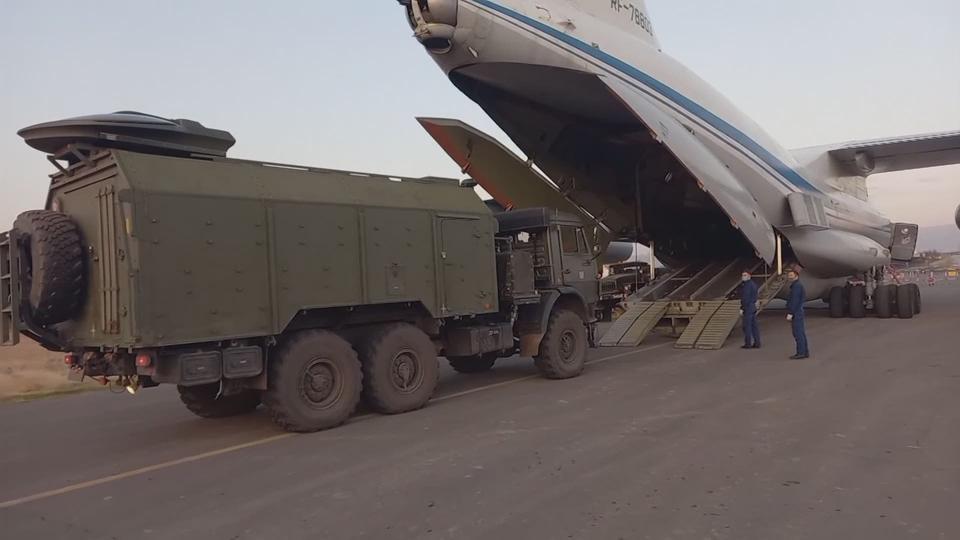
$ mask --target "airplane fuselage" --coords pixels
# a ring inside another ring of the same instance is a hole
[[[426,44],[434,59],[460,90],[477,102],[570,199],[596,218],[617,237],[666,246],[665,256],[679,260],[709,256],[711,249],[753,252],[770,261],[773,231],[785,237],[796,258],[823,287],[808,286],[811,297],[822,297],[826,288],[852,274],[889,263],[892,223],[866,202],[841,190],[840,173],[818,154],[794,156],[715,89],[661,50],[642,2],[615,0],[463,0],[441,3],[456,6],[452,35]],[[669,136],[669,126],[638,118],[623,101],[610,93],[611,86],[635,94],[678,123],[743,186],[758,221],[770,227],[769,237],[752,236],[739,218],[711,200],[711,186],[705,185],[665,146],[656,144]],[[797,227],[787,199],[797,193],[822,202],[828,226],[812,229]],[[418,33],[429,25],[410,8]],[[629,202],[637,195],[648,203],[642,207]],[[687,223],[694,223],[698,231],[682,232]]]

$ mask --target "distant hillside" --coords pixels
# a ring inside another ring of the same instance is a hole
[[[940,225],[942,226],[921,227],[919,232],[918,249],[922,251],[929,250],[948,251],[946,252],[960,251],[960,230],[954,225]]]

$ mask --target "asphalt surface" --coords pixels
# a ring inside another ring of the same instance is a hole
[[[185,412],[171,388],[146,390],[134,397],[99,393],[0,405],[0,539],[202,538],[206,539],[367,538],[615,539],[960,538],[960,284],[925,289],[925,313],[915,320],[830,320],[822,309],[810,312],[808,329],[814,358],[791,362],[792,340],[782,312],[768,311],[761,320],[765,349],[741,352],[738,332],[720,352],[680,351],[664,338],[653,338],[638,351],[622,349],[592,351],[593,363],[580,379],[553,382],[537,378],[530,360],[508,360],[486,375],[466,376],[444,371],[438,398],[422,411],[391,417],[363,414],[338,429],[312,435],[287,435],[275,428],[264,413],[225,420],[201,420]]]

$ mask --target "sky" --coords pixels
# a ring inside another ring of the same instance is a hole
[[[132,110],[176,118],[190,118],[233,133],[238,141],[230,156],[408,176],[461,176],[459,170],[416,123],[415,116],[456,117],[505,140],[504,136],[479,108],[458,92],[417,44],[395,0],[286,0],[280,3],[248,0],[102,0],[82,7],[65,0],[0,0],[0,224],[12,222],[18,212],[43,205],[50,166],[42,154],[25,146],[15,131],[30,124],[85,114]],[[955,0],[843,0],[772,2],[765,0],[647,0],[663,49],[715,86],[788,148],[909,134],[960,130],[960,3]],[[873,176],[869,183],[873,203],[892,219],[929,226],[951,223],[960,197],[960,166]]]

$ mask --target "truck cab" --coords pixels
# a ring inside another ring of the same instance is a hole
[[[581,221],[575,216],[546,208],[532,208],[500,213],[496,215],[499,226],[498,236],[510,238],[515,251],[529,252],[533,257],[534,282],[537,290],[557,290],[580,297],[586,307],[592,307],[599,298],[596,257],[591,253]]]

